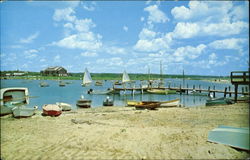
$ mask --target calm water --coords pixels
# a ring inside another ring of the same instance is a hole
[[[27,87],[29,90],[29,96],[38,96],[38,98],[30,98],[30,106],[38,105],[40,110],[44,104],[52,104],[58,102],[63,102],[71,104],[73,108],[77,108],[75,104],[82,94],[87,99],[91,99],[92,101],[91,107],[97,107],[102,106],[102,102],[108,95],[90,95],[86,92],[91,88],[95,90],[105,90],[108,88],[112,88],[112,84],[111,81],[103,81],[103,86],[94,86],[94,82],[91,86],[83,87],[81,85],[81,80],[69,80],[66,82],[71,82],[71,84],[68,84],[64,87],[59,87],[59,82],[54,80],[45,80],[51,86],[47,87],[39,87],[40,80],[1,80],[1,88],[12,87]],[[132,95],[127,93],[122,95],[118,94],[113,95],[109,95],[110,98],[114,100],[114,106],[125,106],[127,100],[136,100],[151,101],[155,100],[163,101],[175,99],[180,98],[182,106],[191,107],[200,105],[204,105],[208,97],[204,96],[196,96],[189,94],[190,95],[182,94],[183,95],[177,94],[164,95],[146,94],[147,93],[142,94],[138,94]],[[187,83],[190,89],[194,84],[198,88],[199,84],[203,89],[207,89],[209,85],[212,89],[214,85],[216,89],[222,90],[226,87],[231,86],[231,90],[235,88],[230,84],[222,84],[203,81],[193,80],[185,80],[184,85],[186,87]],[[166,86],[171,85],[169,86],[175,87],[179,87],[181,83],[183,86],[183,81],[180,79],[165,79]],[[216,97],[224,96],[222,94],[216,93]],[[135,86],[139,86],[140,81],[136,81]]]

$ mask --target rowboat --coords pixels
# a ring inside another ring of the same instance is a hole
[[[160,102],[160,106],[161,108],[174,107],[178,107],[180,104],[180,99],[176,99],[174,100],[166,101],[162,101]]]
[[[70,111],[72,107],[71,106],[71,105],[66,103],[60,102],[55,103],[60,107],[62,108],[62,111]]]
[[[103,101],[103,106],[113,106],[113,100],[108,97]]]
[[[228,98],[220,97],[222,98],[212,98],[208,100],[206,100],[206,106],[222,105],[234,104],[233,103],[233,101]]]
[[[111,94],[115,91],[114,90],[109,88],[110,89],[108,89],[105,91],[97,91],[99,90],[94,91],[93,89],[90,89],[86,92],[89,94]]]
[[[141,101],[143,102],[135,101],[127,101],[127,106],[134,106],[141,103],[145,102],[150,103],[148,102],[153,103],[160,103],[159,108],[163,108],[174,107],[178,107],[180,104],[180,99],[173,99],[175,100],[165,101]]]
[[[18,105],[22,105],[29,104],[29,95],[28,88],[24,88],[16,87],[14,88],[2,88],[0,91],[0,106],[1,108],[0,113],[1,117],[3,115],[12,114],[12,108],[13,108]]]
[[[143,109],[154,110],[161,105],[159,104],[161,103],[155,103],[150,101],[146,102],[148,101],[142,101],[144,102],[140,102],[140,103],[135,105],[135,108],[138,109]]]
[[[55,104],[46,104],[42,107],[43,109],[43,115],[48,116],[58,116],[62,113],[62,109],[59,105]]]
[[[13,108],[12,107],[13,115],[15,118],[23,118],[30,117],[34,115],[36,110],[39,108],[36,106],[32,108],[29,108],[23,105],[24,106],[17,106]]]
[[[148,89],[147,92],[153,94],[174,94],[177,92],[175,90],[163,89]]]
[[[219,143],[230,146],[236,148],[250,151],[249,138],[250,137],[249,132],[249,128],[239,128],[228,126],[220,126],[208,132],[208,141],[210,142]]]

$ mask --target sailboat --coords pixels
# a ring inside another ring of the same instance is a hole
[[[83,80],[81,85],[84,86],[86,86],[92,83],[92,79],[90,74],[87,69],[86,67],[85,70]]]
[[[130,82],[130,79],[126,71],[124,71],[123,74],[122,79],[122,83]]]

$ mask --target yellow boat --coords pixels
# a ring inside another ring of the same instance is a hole
[[[177,92],[175,90],[163,89],[148,89],[147,92],[153,94],[174,94]]]
[[[180,104],[180,99],[173,99],[175,100],[163,101],[158,102],[160,101],[141,101],[143,102],[139,101],[127,101],[127,106],[130,107],[142,104],[146,102],[149,103],[157,103],[161,104],[157,107],[163,108],[174,107],[178,107]]]
[[[127,101],[127,106],[134,106],[140,103],[139,101]]]

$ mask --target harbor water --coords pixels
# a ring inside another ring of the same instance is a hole
[[[9,80],[1,80],[1,88],[14,87],[24,87],[28,88],[29,92],[29,96],[35,96],[30,98],[30,107],[37,105],[40,110],[44,104],[54,104],[57,102],[61,102],[68,103],[72,105],[73,109],[76,109],[76,102],[82,94],[85,99],[89,99],[92,100],[91,107],[98,107],[102,106],[103,100],[108,96],[114,100],[114,106],[126,106],[126,100],[147,101],[164,101],[171,100],[179,98],[182,107],[193,107],[203,105],[207,102],[208,96],[201,96],[183,93],[169,94],[165,95],[151,94],[145,93],[141,94],[136,92],[132,95],[130,91],[123,92],[119,94],[105,95],[91,95],[86,93],[90,89],[101,91],[104,91],[108,89],[113,87],[113,81],[103,81],[103,86],[95,86],[93,82],[90,86],[82,87],[81,84],[81,80],[70,80],[64,81],[70,83],[63,87],[59,87],[59,81],[53,80],[45,80],[49,85],[49,87],[39,87],[40,80],[27,80],[15,79]],[[212,90],[214,86],[218,90],[224,90],[225,88],[230,86],[232,91],[234,90],[234,86],[229,83],[216,83],[207,81],[193,80],[172,79],[165,79],[165,86],[175,87],[179,87],[181,84],[184,89],[188,85],[191,89],[194,84],[197,89],[200,84],[200,89],[206,89],[210,86]],[[139,88],[141,81],[137,81],[132,85]],[[216,97],[222,97],[224,93],[216,93]]]

